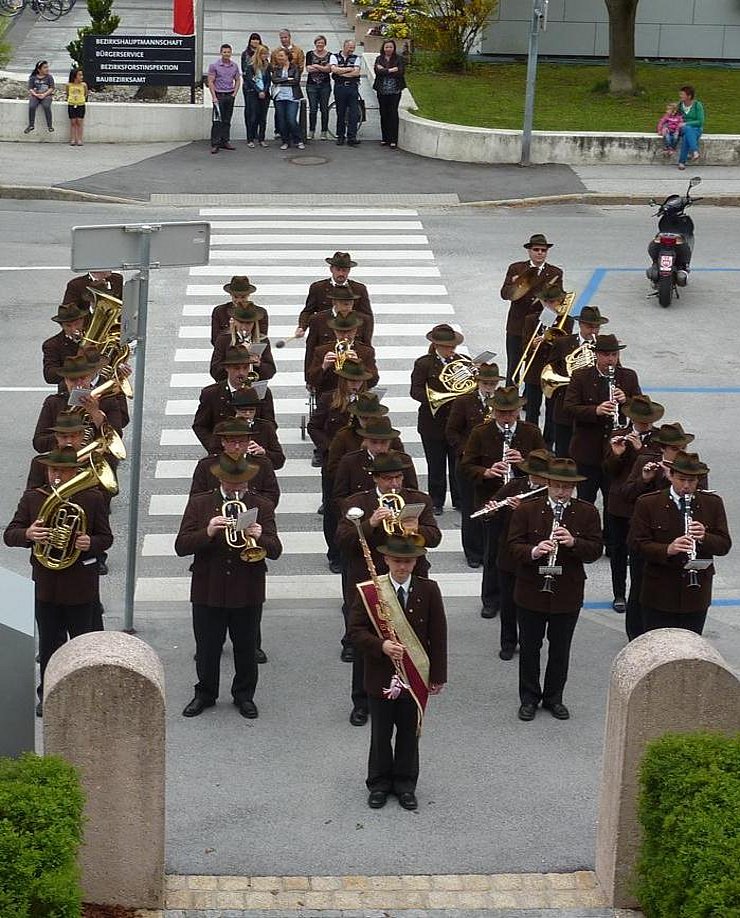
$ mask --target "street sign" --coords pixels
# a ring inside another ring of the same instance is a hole
[[[72,230],[71,270],[75,271],[114,270],[133,270],[142,267],[153,268],[207,265],[209,258],[210,224],[206,222],[190,221],[152,224],[157,230],[151,234],[150,263],[145,266],[140,264],[140,238],[137,224],[76,226]]]
[[[84,55],[83,67],[86,80],[91,84],[139,84],[173,86],[192,86],[195,81],[195,37],[170,35],[158,36],[138,36],[113,34],[105,36],[91,35],[85,36],[83,41]]]

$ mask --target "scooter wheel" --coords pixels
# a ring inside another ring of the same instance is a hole
[[[660,304],[664,309],[671,305],[673,281],[670,275],[660,276],[658,284],[658,299]]]

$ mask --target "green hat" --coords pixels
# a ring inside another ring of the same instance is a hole
[[[537,246],[537,247],[544,246],[548,248],[548,249],[554,245],[548,242],[544,234],[533,234],[527,243],[523,244],[524,249],[528,249]]]
[[[360,298],[359,294],[354,293],[349,287],[348,285],[333,285],[328,291],[326,295],[326,299],[333,301],[354,301]]]
[[[640,394],[632,397],[627,400],[622,407],[622,411],[624,415],[635,421],[646,423],[653,423],[659,420],[663,417],[665,410],[664,406],[656,402],[653,402],[648,395]]]
[[[516,464],[518,469],[525,473],[542,477],[547,477],[547,472],[550,461],[554,458],[554,454],[545,449],[536,449],[530,451],[526,459]]]
[[[381,417],[379,418],[372,418],[365,422],[364,426],[359,429],[360,437],[378,440],[393,440],[400,436],[400,431],[392,428],[390,421],[387,417]]]
[[[227,454],[222,453],[215,464],[210,467],[210,472],[217,478],[222,481],[235,484],[246,482],[253,478],[260,470],[259,465],[249,461],[244,457],[240,457],[236,460],[231,459]]]
[[[263,318],[265,314],[265,310],[250,301],[245,304],[235,306],[233,312],[233,316],[237,321],[248,322],[256,322]]]
[[[685,432],[679,422],[662,424],[656,433],[652,436],[651,441],[663,446],[676,447],[682,449],[696,438],[693,434]]]
[[[518,388],[514,386],[497,388],[492,396],[486,400],[486,404],[489,409],[508,411],[520,408],[526,404],[526,399],[519,396]]]
[[[235,409],[259,406],[261,400],[258,392],[252,386],[242,386],[231,395],[230,404]]]
[[[328,265],[343,268],[350,268],[354,267],[358,264],[354,261],[353,261],[349,253],[337,251],[334,255],[325,259],[325,261]]]
[[[700,459],[698,453],[690,453],[680,450],[669,464],[670,471],[686,476],[697,477],[702,477],[707,475],[710,470]]]
[[[554,284],[546,286],[537,296],[540,301],[547,302],[562,302],[567,295],[560,282],[556,281]]]
[[[617,338],[614,334],[604,334],[602,335],[597,335],[594,346],[595,352],[609,353],[613,353],[625,348],[627,345],[620,344]]]
[[[83,353],[72,356],[65,357],[62,365],[57,371],[62,378],[77,379],[93,375],[100,368],[100,363],[93,361],[87,354]]]
[[[76,409],[65,409],[57,415],[55,426],[50,427],[49,430],[56,433],[78,433],[86,430],[82,412]]]
[[[576,321],[600,326],[608,323],[609,319],[601,314],[598,306],[584,306],[580,311],[579,315],[575,317]]]
[[[387,453],[379,454],[365,469],[373,475],[382,475],[394,472],[402,472],[409,468],[409,464],[405,456],[397,451],[392,450]]]
[[[224,291],[228,293],[249,294],[255,292],[257,288],[252,284],[247,276],[232,276],[231,282],[223,286]]]
[[[347,331],[356,329],[363,325],[363,318],[356,313],[351,312],[346,316],[335,316],[327,321],[327,326],[332,329],[338,331]]]
[[[458,346],[464,340],[464,336],[459,332],[455,331],[449,324],[444,323],[434,326],[426,335],[426,338],[434,344]]]
[[[350,380],[359,380],[366,381],[372,378],[372,374],[364,366],[360,360],[349,359],[345,359],[342,368],[335,371],[337,376]]]
[[[55,468],[76,468],[83,464],[77,457],[77,450],[71,446],[65,446],[60,448],[51,450],[49,453],[37,455],[36,460],[44,466]]]
[[[213,432],[215,436],[223,437],[232,436],[243,436],[248,437],[251,435],[252,429],[244,419],[236,417],[223,420],[215,425]]]
[[[586,476],[578,474],[578,470],[575,461],[569,458],[563,458],[557,457],[550,460],[544,473],[542,473],[544,477],[550,480],[572,483],[576,483],[586,480]]]
[[[481,364],[478,368],[478,372],[477,376],[478,380],[490,382],[497,382],[503,378],[500,374],[498,365],[494,362],[489,364]]]
[[[373,391],[360,394],[355,402],[352,403],[348,409],[350,414],[355,416],[378,417],[388,415],[389,409],[381,403],[377,395]]]
[[[91,315],[89,309],[81,308],[75,303],[63,304],[58,307],[57,314],[51,317],[52,321],[59,323],[71,322],[81,318],[87,318]]]
[[[242,365],[251,363],[248,348],[243,346],[235,346],[233,347],[228,347],[222,360],[222,366],[229,366]]]
[[[385,543],[377,548],[378,552],[386,556],[403,558],[420,557],[426,554],[425,543],[423,537],[419,534],[414,533],[407,536],[395,535],[389,535]]]

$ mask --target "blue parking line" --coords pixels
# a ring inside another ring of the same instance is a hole
[[[711,607],[740,607],[740,597],[736,598],[722,599],[716,599],[712,600]],[[583,604],[583,609],[594,610],[612,610],[612,603],[601,601],[588,601]]]
[[[576,319],[582,307],[589,304],[591,299],[597,291],[606,274],[608,269],[604,268],[596,268],[593,272],[589,280],[581,293],[577,298],[574,308],[575,317]]]

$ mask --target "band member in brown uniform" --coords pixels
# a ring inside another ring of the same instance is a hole
[[[347,358],[342,367],[334,372],[334,390],[322,392],[317,401],[317,406],[307,423],[307,430],[310,437],[319,453],[323,469],[326,462],[330,446],[336,434],[348,425],[352,417],[350,410],[358,405],[361,395],[366,393],[369,374],[361,361]],[[354,447],[360,446],[358,440]]]
[[[462,472],[461,462],[464,449],[473,428],[482,423],[488,413],[486,402],[493,394],[501,379],[497,364],[482,364],[478,367],[477,384],[476,390],[453,399],[446,425],[446,436],[456,455],[456,477],[460,499],[462,547],[468,564],[473,569],[480,568],[483,563],[485,547],[485,536],[483,523],[478,519],[470,519],[471,513],[475,510],[474,487],[472,480]]]
[[[60,324],[61,329],[58,333],[44,341],[42,345],[43,365],[43,377],[46,382],[58,385],[60,394],[67,391],[63,380],[58,371],[64,362],[65,358],[76,356],[83,338],[84,332],[91,315],[89,308],[80,308],[75,303],[60,305],[56,313],[51,320]]]
[[[230,296],[230,301],[216,306],[213,310],[211,316],[211,343],[214,348],[220,335],[231,330],[232,326],[231,320],[234,310],[237,306],[246,306],[252,293],[256,292],[256,288],[246,276],[233,276],[230,282],[222,287]],[[260,335],[264,336],[268,333],[269,319],[266,311],[260,308],[259,325]]]
[[[229,517],[223,514],[225,501],[240,501],[247,510],[257,508],[257,519],[244,531],[271,561],[279,558],[283,549],[277,533],[272,503],[246,491],[247,482],[256,474],[256,466],[242,457],[235,461],[223,454],[211,470],[221,483],[218,490],[190,496],[175,543],[177,556],[194,555],[190,596],[196,649],[196,669],[198,678],[194,697],[183,710],[183,716],[194,717],[215,704],[219,694],[220,660],[227,630],[232,640],[235,674],[231,689],[233,700],[241,715],[247,718],[256,718],[259,714],[253,698],[258,681],[257,650],[257,635],[260,612],[265,599],[266,560],[246,561],[239,548],[232,548],[226,540],[225,531],[230,525]]]
[[[337,360],[341,366],[347,356],[352,355],[363,364],[368,373],[368,387],[371,388],[378,384],[378,376],[374,348],[355,339],[358,329],[362,326],[363,320],[357,313],[351,312],[346,316],[336,316],[327,321],[328,327],[332,329],[336,337],[335,341],[316,347],[306,377],[307,384],[313,390],[317,397],[336,388],[336,376]],[[341,348],[346,348],[343,356],[338,356],[337,349],[341,341]]]
[[[431,342],[428,352],[416,360],[412,371],[410,392],[411,398],[419,403],[417,429],[420,435],[427,462],[429,493],[432,499],[436,516],[442,514],[446,498],[448,481],[453,508],[459,507],[459,495],[455,476],[456,452],[446,438],[446,427],[451,409],[451,402],[444,403],[434,412],[430,405],[426,387],[437,392],[448,392],[440,380],[440,373],[446,365],[460,356],[455,353],[455,348],[464,341],[464,336],[447,324],[440,324],[431,329],[425,337]]]
[[[545,449],[545,444],[539,428],[518,418],[525,400],[520,398],[516,386],[498,388],[488,402],[491,414],[491,420],[475,427],[470,435],[461,460],[461,470],[473,482],[476,507],[480,507],[495,496],[501,487],[518,474],[515,465],[526,458],[532,449]],[[498,550],[497,529],[488,522],[485,526],[485,547],[481,593],[481,617],[494,618],[500,608],[500,594],[497,561]]]
[[[90,287],[108,293],[119,300],[123,300],[123,275],[109,270],[91,271],[84,275],[73,278],[67,284],[62,301],[65,305],[74,303],[81,309],[89,309],[95,299],[89,291]]]
[[[523,322],[527,314],[540,311],[539,297],[547,287],[562,286],[563,280],[563,270],[547,262],[548,253],[553,244],[549,243],[543,234],[534,234],[524,246],[528,253],[528,260],[516,262],[509,265],[500,293],[501,298],[511,302],[506,321],[507,386],[513,385],[512,375],[521,357],[523,349]]]
[[[566,413],[563,406],[569,375],[566,363],[566,357],[587,344],[593,344],[602,326],[608,323],[609,319],[601,314],[598,306],[584,306],[576,320],[578,324],[578,332],[557,339],[552,346],[549,365],[558,376],[566,381],[558,386],[550,398],[552,405],[551,411],[554,424],[554,440],[556,456],[568,457],[573,425],[572,418]]]
[[[599,516],[593,504],[575,499],[573,495],[575,484],[582,480],[572,459],[556,458],[547,467],[548,492],[545,497],[524,502],[512,514],[509,531],[509,548],[517,565],[514,598],[517,607],[520,645],[519,676],[520,707],[517,715],[524,721],[534,720],[539,702],[557,719],[564,720],[571,716],[563,701],[563,692],[567,679],[571,642],[583,601],[585,579],[584,565],[595,561],[602,555],[603,545]],[[540,683],[540,651],[546,633],[549,647],[544,683]],[[540,572],[540,567],[553,572],[553,576]]]
[[[263,309],[248,301],[247,303],[234,306],[230,321],[230,328],[217,337],[210,363],[210,374],[214,380],[219,381],[228,377],[223,365],[223,359],[228,349],[237,346],[244,346],[248,348],[253,369],[258,375],[258,379],[263,380],[270,379],[275,375],[276,369],[269,341],[261,332],[258,321],[265,313]],[[260,354],[251,348],[259,346]]]
[[[42,715],[43,683],[47,663],[53,654],[66,640],[97,629],[96,618],[99,608],[98,568],[97,557],[109,549],[113,541],[108,521],[108,512],[102,496],[96,488],[92,487],[70,496],[70,500],[82,509],[86,517],[86,531],[75,536],[70,549],[79,550],[79,557],[69,566],[62,569],[50,569],[32,553],[30,560],[35,591],[35,615],[38,631],[41,680],[38,690],[37,717]],[[75,477],[80,468],[74,447],[69,446],[51,450],[50,454],[35,457],[47,470],[47,486],[24,492],[13,518],[4,531],[4,543],[11,547],[31,548],[47,545],[52,531],[48,525],[54,518],[39,517],[42,506],[52,493],[52,486],[56,488]]]
[[[419,772],[418,727],[420,715],[419,696],[438,695],[447,680],[447,625],[441,594],[437,582],[413,574],[417,561],[426,551],[415,538],[392,535],[377,550],[384,556],[389,570],[387,586],[383,585],[395,600],[395,624],[391,632],[376,615],[371,621],[372,607],[366,606],[363,597],[369,593],[373,583],[358,586],[358,594],[353,601],[350,622],[350,638],[360,649],[365,661],[365,685],[370,705],[371,738],[366,785],[369,791],[368,804],[373,809],[384,807],[389,794],[394,793],[403,809],[414,810],[418,807],[416,792]],[[396,698],[384,692],[394,677],[394,666],[409,676],[409,686],[420,689],[414,698],[405,687]],[[407,647],[402,641],[401,634],[406,635]],[[395,727],[395,747],[392,741]]]
[[[629,535],[630,549],[640,553],[644,560],[640,601],[645,631],[663,628],[682,628],[702,634],[711,600],[714,569],[712,558],[726,555],[732,546],[723,502],[720,496],[697,490],[701,478],[705,478],[709,470],[696,453],[680,451],[675,457],[668,472],[670,488],[639,498],[636,504]]]
[[[652,435],[658,431],[652,425],[664,415],[664,407],[646,395],[637,395],[623,403],[622,414],[631,421],[631,429],[626,428],[619,434],[611,438],[604,464],[604,470],[609,481],[609,494],[607,506],[611,528],[610,561],[613,596],[612,606],[617,613],[627,612],[626,591],[629,556],[627,538],[633,507],[632,503],[624,499],[621,487],[628,478],[636,460],[644,448],[649,447]]]
[[[304,308],[300,314],[294,335],[301,338],[305,335],[312,317],[331,308],[331,301],[337,301],[334,295],[338,288],[346,288],[356,301],[355,310],[372,320],[369,327],[371,332],[373,315],[367,288],[363,283],[348,280],[351,269],[357,265],[348,252],[335,252],[334,255],[325,259],[330,269],[331,277],[315,281],[310,285]]]
[[[354,308],[357,301],[357,295],[347,287],[339,286],[332,288],[330,296],[330,308],[315,314],[309,319],[304,362],[304,373],[307,379],[309,369],[312,365],[316,349],[327,344],[334,344],[337,337],[335,331],[328,323],[339,317],[345,318],[354,313],[361,318],[362,324],[357,326],[355,333],[355,340],[371,347],[374,325],[372,317],[363,313],[357,313]]]

